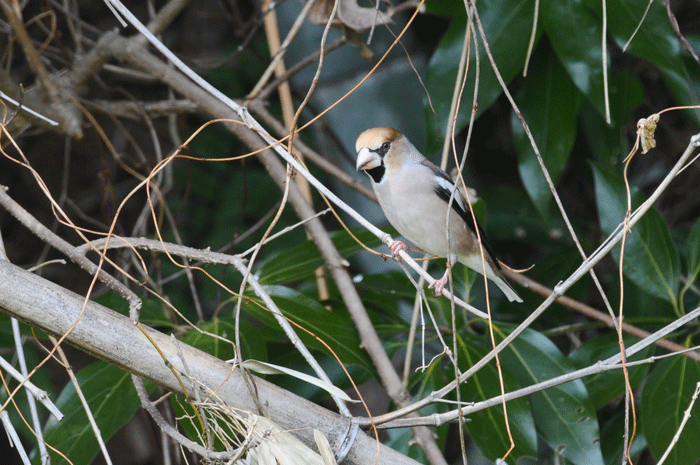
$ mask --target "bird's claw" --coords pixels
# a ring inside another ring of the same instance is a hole
[[[401,259],[399,254],[401,250],[406,250],[407,248],[406,244],[401,241],[394,241],[389,244],[389,247],[393,257],[398,261]]]
[[[436,280],[427,287],[434,289],[436,298],[442,295],[443,290],[447,284],[451,269],[451,265],[448,261],[447,267],[444,274],[440,279]]]
[[[440,279],[436,280],[428,286],[429,288],[434,289],[435,295],[437,297],[441,296],[444,288],[446,286],[447,282],[447,276],[444,276]]]

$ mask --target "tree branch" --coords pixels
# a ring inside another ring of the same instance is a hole
[[[254,403],[238,370],[233,370],[231,365],[199,350],[180,342],[176,343],[167,335],[142,325],[153,342],[149,341],[130,319],[96,303],[89,301],[85,313],[80,317],[84,298],[42,278],[4,261],[0,261],[0,311],[53,335],[61,336],[75,324],[66,341],[86,352],[138,376],[182,394],[181,386],[156,349],[154,343],[174,368],[183,372],[187,364],[189,375],[219,395],[230,407],[248,411],[254,410]],[[269,416],[282,427],[291,431],[306,444],[315,449],[313,429],[319,429],[327,438],[336,451],[350,427],[351,421],[261,379],[253,377],[260,402],[265,405]],[[346,460],[350,464],[364,465],[375,462],[382,465],[414,464],[418,463],[365,434],[358,434]]]

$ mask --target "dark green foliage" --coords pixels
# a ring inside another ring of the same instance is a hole
[[[399,128],[409,136],[425,134],[424,155],[436,162],[445,134],[466,32],[473,34],[467,76],[454,128],[458,157],[464,147],[471,116],[476,117],[464,174],[482,199],[474,206],[498,258],[513,268],[528,268],[526,276],[550,288],[567,279],[585,260],[568,230],[568,221],[587,258],[619,228],[628,210],[623,163],[635,143],[636,120],[675,105],[692,105],[700,101],[700,67],[684,49],[670,24],[663,2],[651,2],[648,14],[626,51],[621,50],[643,17],[648,0],[607,1],[607,28],[603,30],[601,3],[597,0],[541,1],[533,36],[534,0],[480,0],[475,2],[491,54],[519,112],[513,108],[492,68],[479,30],[468,29],[463,0],[426,0],[425,17],[439,17],[441,26],[405,37],[406,53],[416,61],[427,92],[406,118],[414,126]],[[144,298],[139,320],[226,361],[233,357],[237,317],[242,357],[312,372],[264,303],[249,285],[238,295],[243,276],[233,266],[198,264],[190,279],[163,254],[138,250],[148,269],[128,272],[144,281],[132,287]],[[618,312],[622,284],[624,321],[652,333],[698,307],[700,264],[700,181],[696,162],[676,178],[618,246],[593,269],[614,312]],[[181,150],[196,159],[177,159],[173,165],[173,186],[164,198],[174,223],[158,220],[164,240],[238,255],[259,243],[279,208],[283,192],[254,155],[239,160],[215,161],[248,153],[250,149],[221,124],[213,124]],[[487,324],[458,308],[453,320],[450,303],[426,290],[415,346],[406,347],[416,289],[402,269],[365,252],[329,213],[320,219],[329,231],[387,353],[398,366],[411,348],[413,367],[407,389],[419,401],[455,379],[455,369],[436,333],[438,329],[463,373],[492,351]],[[380,378],[318,247],[307,236],[293,208],[285,203],[271,233],[298,226],[261,247],[250,270],[338,388],[351,389],[350,376],[356,384]],[[625,379],[618,368],[558,385],[507,402],[507,419],[516,445],[507,463],[533,463],[538,460],[580,465],[620,463],[623,451]],[[491,361],[459,387],[459,400],[467,405],[493,399],[501,394],[500,368],[505,392],[512,392],[591,366],[619,353],[617,334],[610,327],[556,303],[500,353],[500,367]],[[650,453],[658,461],[676,433],[700,376],[697,362],[677,355],[628,368],[637,416],[637,435],[630,448],[633,458]],[[664,112],[657,130],[657,147],[645,154],[637,152],[627,168],[632,212],[651,196],[697,131],[698,111]],[[297,136],[337,164],[336,152],[353,151],[346,132],[368,120],[367,112],[400,112],[386,101],[397,92],[397,79],[366,81],[373,102],[343,103],[312,129]],[[110,438],[140,407],[130,378],[122,371],[96,361],[77,374],[104,438]],[[250,92],[267,65],[270,53],[260,32],[243,46],[242,37],[227,38],[222,51],[240,53],[224,66],[200,72],[215,86],[238,100]],[[44,432],[46,441],[67,455],[75,465],[88,465],[99,452],[72,385],[66,385],[56,402],[68,417],[61,423],[47,422]],[[468,414],[464,429],[483,455],[493,462],[510,448],[502,404]],[[516,285],[525,302],[510,305],[491,284],[490,307],[497,344],[542,303],[544,297]],[[667,463],[694,465],[700,458],[698,439],[700,409],[697,404]],[[483,278],[458,264],[453,273],[456,295],[486,311]],[[358,70],[331,69],[334,82],[323,82],[301,117],[302,124],[327,107],[332,85],[344,88]],[[605,302],[588,274],[565,292],[567,296],[607,314]],[[327,392],[287,375],[265,375],[268,380],[314,401],[329,403]],[[425,461],[408,428],[382,432],[379,439],[409,456]],[[678,17],[689,44],[700,52],[697,26],[682,18],[698,18],[698,5],[683,5]],[[667,339],[688,347],[698,347],[698,319],[668,334]],[[388,254],[387,247],[361,227],[351,231],[364,245]],[[95,300],[125,315],[128,307],[118,295],[107,291]],[[212,115],[198,115],[179,120],[182,135],[187,137]],[[448,450],[457,425],[435,427],[438,445]],[[350,191],[306,160],[313,174],[337,193]],[[6,352],[14,351],[6,317],[0,326],[0,343]],[[435,402],[419,412],[424,415],[453,411],[455,404]],[[315,273],[320,267],[328,279],[328,298],[320,298]],[[626,360],[633,362],[668,353],[651,346]],[[358,50],[345,46],[334,60],[358,63]],[[393,38],[380,29],[374,57],[380,56]],[[296,105],[310,84],[296,75],[293,87]],[[61,390],[41,371],[31,379],[47,390]],[[262,105],[278,117],[280,105],[275,92]],[[121,235],[137,221],[124,212],[117,229]],[[427,269],[435,277],[442,274],[446,261],[438,258]],[[527,131],[531,133],[552,184],[545,177]],[[406,60],[397,46],[386,67]],[[395,407],[378,392],[377,410]],[[315,191],[312,204],[317,211],[327,207]],[[150,218],[144,237],[157,238]],[[92,203],[102,206],[115,199],[97,197]],[[91,183],[109,169],[91,171]],[[626,348],[640,339],[625,335]],[[307,56],[319,48],[315,41],[305,52]],[[191,411],[176,401],[178,414]],[[106,207],[93,217],[114,213]]]

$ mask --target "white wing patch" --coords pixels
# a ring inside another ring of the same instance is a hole
[[[440,176],[436,176],[435,179],[436,183],[443,189],[447,190],[451,195],[455,190],[457,186],[450,181]],[[468,212],[469,210],[464,199],[459,190],[458,189],[454,196],[454,200],[457,204],[464,212]]]

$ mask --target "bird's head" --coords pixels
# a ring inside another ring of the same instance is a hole
[[[416,156],[421,157],[416,150],[402,133],[394,128],[384,127],[377,127],[363,131],[358,138],[356,144],[357,156],[356,169],[364,171],[376,182],[380,181],[385,172],[400,169],[408,159]]]

